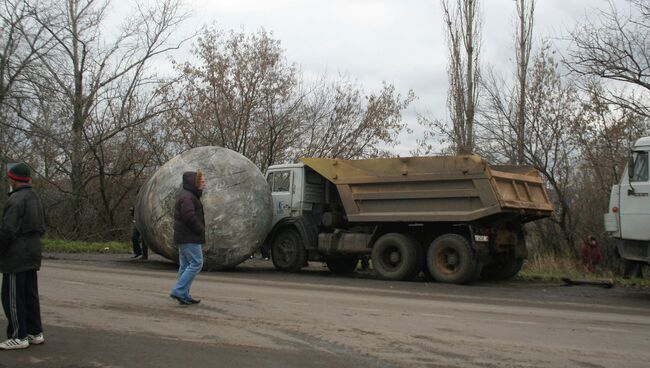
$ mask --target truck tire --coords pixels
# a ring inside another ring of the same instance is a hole
[[[275,268],[281,271],[294,272],[298,271],[305,265],[307,256],[298,233],[295,229],[288,228],[282,230],[274,237],[271,252],[272,261]]]
[[[464,237],[457,234],[449,233],[437,237],[432,243],[427,252],[427,268],[436,281],[445,283],[464,284],[473,281],[477,274],[477,258],[474,253],[468,240]]]
[[[503,261],[495,263],[489,265],[484,268],[481,277],[485,280],[504,280],[509,279],[513,277],[521,270],[523,263],[523,259],[513,257],[509,257]]]
[[[420,271],[418,256],[419,245],[413,238],[399,233],[389,233],[380,237],[375,243],[373,247],[371,257],[374,269],[382,278],[395,281],[410,280],[417,276]]]
[[[506,263],[506,264],[501,275],[501,279],[509,279],[517,275],[521,269],[522,268],[524,259],[520,258],[515,258],[510,260]]]
[[[359,260],[358,256],[355,255],[351,256],[344,256],[329,258],[326,261],[327,266],[332,273],[353,273],[356,269]]]

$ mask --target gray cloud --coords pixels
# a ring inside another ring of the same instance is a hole
[[[421,131],[417,126],[416,117],[418,113],[444,119],[447,87],[446,70],[447,54],[439,2],[435,0],[272,0],[197,0],[187,2],[196,14],[190,24],[198,26],[214,23],[220,28],[253,31],[263,28],[272,32],[286,50],[287,59],[298,64],[306,77],[316,78],[326,73],[333,77],[343,74],[357,80],[369,91],[378,89],[383,81],[392,82],[403,95],[412,88],[418,98],[404,115],[404,120],[415,130],[415,134],[404,134],[396,153],[406,155]],[[482,67],[490,66],[503,73],[511,73],[513,64],[513,34],[515,5],[513,0],[483,0],[483,22]],[[585,17],[594,13],[594,8],[607,8],[607,0],[538,0],[535,23],[536,39],[556,39]]]

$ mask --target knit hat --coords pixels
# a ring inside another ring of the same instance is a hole
[[[7,176],[11,179],[16,181],[27,182],[31,181],[31,171],[29,167],[25,163],[21,162],[19,163],[11,163],[7,165]]]

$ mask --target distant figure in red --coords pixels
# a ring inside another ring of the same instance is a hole
[[[590,273],[594,271],[596,267],[600,262],[602,257],[601,252],[595,239],[592,235],[587,240],[583,245],[581,249],[582,264],[584,271]]]

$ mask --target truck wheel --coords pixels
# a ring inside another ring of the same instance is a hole
[[[292,229],[286,229],[280,231],[274,238],[271,251],[273,264],[276,269],[283,271],[293,272],[298,271],[302,268],[306,261],[306,252],[302,244],[301,239],[296,230]]]
[[[353,273],[356,269],[358,262],[358,256],[342,256],[333,258],[329,258],[325,261],[328,267],[332,273]]]
[[[522,268],[524,259],[520,258],[514,258],[516,259],[512,259],[507,262],[504,268],[504,272],[502,274],[502,279],[509,279],[517,275],[521,269]]]
[[[445,283],[462,284],[470,282],[474,279],[477,273],[477,259],[467,239],[461,235],[455,234],[444,234],[435,239],[432,243],[427,252],[427,268],[436,281]]]
[[[476,262],[476,266],[473,274],[471,278],[466,282],[469,283],[470,283],[478,281],[482,279],[482,272],[484,268],[484,264],[481,262]]]
[[[502,280],[509,279],[513,277],[521,270],[523,263],[523,258],[515,258],[514,256],[510,256],[503,261],[491,264],[484,268],[482,275],[481,275],[483,279],[488,280]]]
[[[385,279],[398,281],[405,280],[412,280],[420,271],[418,264],[418,252],[419,246],[415,240],[405,235],[396,233],[388,233],[379,238],[375,243],[373,247],[371,257],[374,268],[381,277]]]

